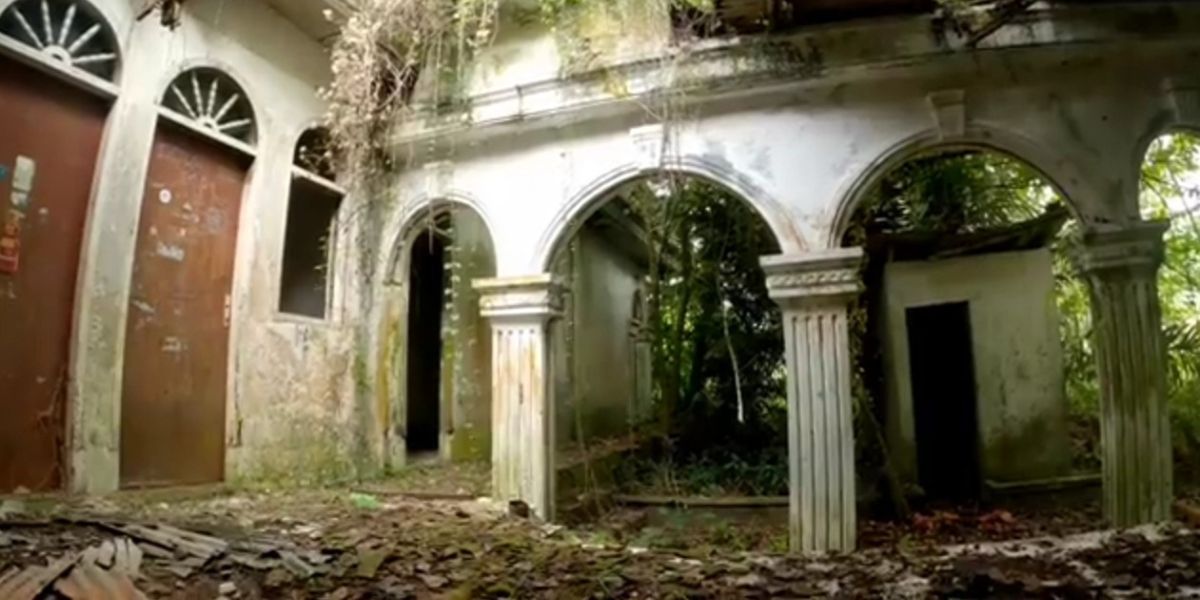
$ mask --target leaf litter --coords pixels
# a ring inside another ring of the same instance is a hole
[[[1068,598],[1189,596],[1200,592],[1200,535],[1180,524],[1116,532],[1097,532],[1013,542],[984,542],[945,546],[882,545],[847,555],[805,559],[778,554],[712,549],[694,553],[596,542],[581,532],[513,515],[508,505],[482,500],[433,500],[328,490],[240,494],[154,503],[123,499],[62,501],[19,514],[8,513],[0,523],[0,597],[9,598],[407,598],[788,598],[821,597]],[[977,523],[1009,526],[1011,515],[985,515]],[[959,519],[937,517],[957,528]]]

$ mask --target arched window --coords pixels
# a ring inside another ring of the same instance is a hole
[[[344,193],[332,182],[336,176],[328,150],[329,134],[324,128],[311,128],[301,135],[295,149],[293,177],[289,195],[279,300],[279,312],[287,314],[322,319],[328,318],[334,294],[334,268],[337,228],[337,217]]]
[[[242,88],[228,75],[220,70],[208,67],[199,67],[188,70],[176,77],[168,87],[160,101],[163,106],[201,127],[251,145],[256,142],[256,124],[252,105]]]
[[[79,69],[108,81],[115,79],[119,61],[116,38],[111,29],[96,9],[83,0],[17,0],[0,15],[0,32],[59,62]]]

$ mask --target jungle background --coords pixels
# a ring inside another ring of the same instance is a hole
[[[624,461],[616,483],[630,493],[779,496],[787,494],[786,392],[780,312],[768,297],[758,257],[778,251],[768,228],[745,202],[721,189],[695,180],[659,181],[657,195],[648,188],[630,202],[649,224],[650,245],[657,248],[649,277],[649,322],[654,348],[654,418],[640,427],[650,449]],[[858,208],[843,245],[861,245],[872,235],[903,232],[953,235],[1026,222],[1052,211],[1066,215],[1064,201],[1050,183],[1026,164],[997,153],[971,150],[936,154],[911,160],[885,176],[865,205]],[[1169,400],[1180,485],[1188,485],[1200,468],[1200,215],[1200,138],[1182,134],[1161,136],[1149,149],[1142,168],[1141,201],[1144,219],[1171,219],[1159,288],[1169,353]],[[1099,396],[1088,291],[1075,266],[1078,228],[1071,219],[1052,244],[1074,462],[1080,472],[1099,472]],[[873,339],[865,295],[851,314],[855,371],[856,436],[861,475],[886,485],[886,458],[876,414],[881,392],[879,344]],[[665,202],[654,201],[669,189]]]

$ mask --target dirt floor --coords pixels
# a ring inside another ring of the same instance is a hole
[[[435,498],[414,497],[408,479],[365,486],[322,490],[260,491],[197,490],[123,495],[84,500],[20,499],[0,503],[0,598],[34,597],[30,590],[58,590],[47,597],[254,598],[599,598],[966,597],[1059,598],[1200,596],[1200,534],[1179,524],[1117,533],[1070,533],[1087,528],[1084,522],[1068,522],[1058,531],[1052,521],[994,511],[976,514],[927,514],[880,534],[869,525],[862,528],[866,549],[850,556],[800,559],[769,551],[783,544],[777,527],[762,526],[768,541],[752,541],[754,528],[684,516],[673,533],[668,520],[616,512],[607,523],[583,530],[540,524],[486,500],[458,499],[470,486],[452,486]],[[942,543],[1043,533],[1060,535],[1021,542]]]

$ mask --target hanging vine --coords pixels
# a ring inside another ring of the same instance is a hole
[[[333,138],[333,151],[350,186],[359,186],[388,171],[392,166],[389,134],[397,124],[407,121],[417,110],[419,101],[437,106],[446,102],[465,78],[469,60],[493,39],[499,0],[361,0],[347,18],[333,47],[331,61],[333,81],[322,93],[328,104],[327,122]]]

